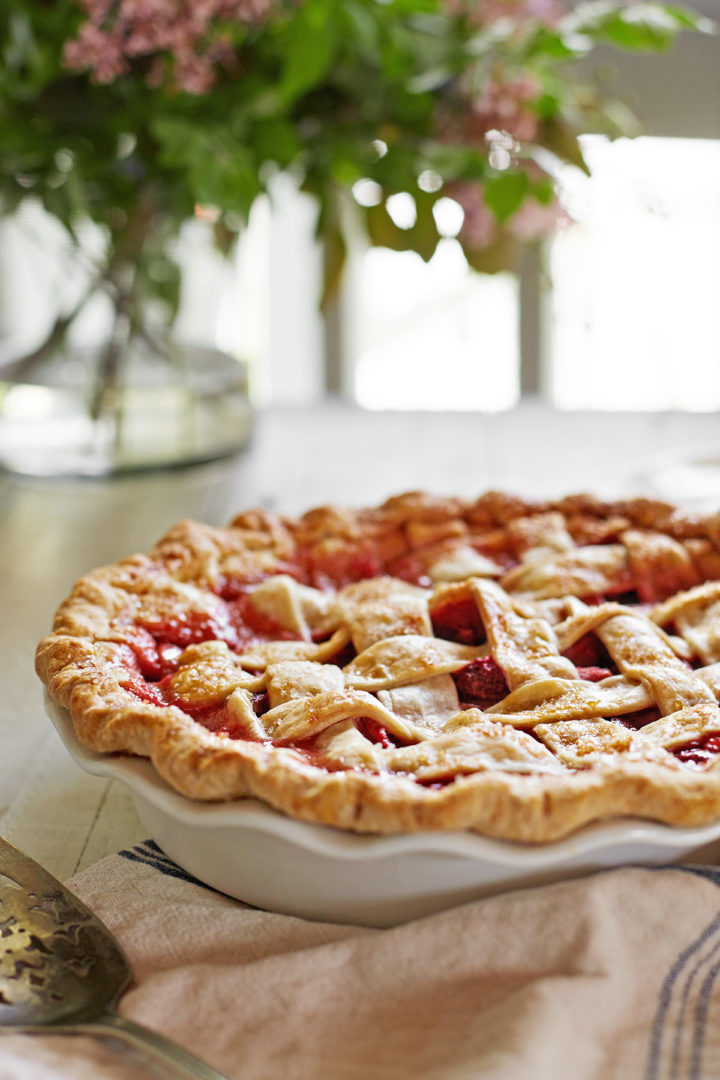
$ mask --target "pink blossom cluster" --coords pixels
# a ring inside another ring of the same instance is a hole
[[[88,15],[76,38],[66,44],[63,63],[72,70],[89,70],[97,83],[109,83],[129,71],[133,60],[149,59],[148,82],[156,84],[162,81],[166,56],[172,57],[174,85],[179,89],[198,94],[208,91],[215,80],[218,66],[231,66],[235,56],[226,37],[213,33],[214,23],[257,23],[267,17],[278,0],[80,0]]]
[[[477,183],[458,182],[448,186],[448,195],[462,207],[464,216],[458,237],[472,250],[481,250],[489,246],[495,238],[497,229],[497,221],[482,197],[482,189]]]
[[[572,223],[572,218],[557,198],[553,198],[547,203],[541,203],[533,198],[526,198],[509,223],[509,228],[513,236],[522,242],[534,242],[553,234]]]
[[[471,250],[482,250],[491,245],[498,236],[498,222],[484,200],[482,184],[461,182],[452,185],[447,194],[462,207],[464,218],[458,237]],[[570,223],[571,218],[556,197],[546,203],[542,203],[529,195],[506,224],[506,230],[523,243],[536,241],[553,234],[560,228]]]
[[[446,9],[455,15],[465,15],[474,26],[491,25],[508,19],[520,25],[530,22],[554,26],[566,15],[566,10],[558,0],[445,0]]]
[[[531,105],[540,95],[540,85],[531,75],[524,75],[504,81],[489,79],[484,83],[480,95],[469,102],[469,110],[465,125],[465,137],[471,142],[483,141],[489,131],[505,132],[519,142],[533,142],[538,132],[538,117]]]

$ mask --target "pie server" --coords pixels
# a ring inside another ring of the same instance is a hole
[[[0,1025],[28,1032],[48,1031],[118,1037],[153,1055],[156,1060],[172,1067],[178,1076],[200,1080],[227,1080],[223,1075],[158,1034],[118,1015],[114,1007],[133,979],[130,964],[106,926],[63,885],[28,856],[0,837]]]

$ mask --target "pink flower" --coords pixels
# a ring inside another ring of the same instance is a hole
[[[499,131],[507,133],[519,142],[532,142],[536,137],[539,125],[537,114],[528,105],[539,97],[539,86],[533,78],[527,75],[504,82],[488,80],[483,87],[481,95],[470,103],[466,134],[473,142],[483,141],[489,131]]]
[[[472,183],[459,182],[448,186],[448,195],[462,207],[464,214],[464,219],[458,237],[469,249],[482,250],[491,244],[495,238],[497,223],[496,219],[487,206],[483,199],[481,186]]]
[[[538,114],[532,106],[540,94],[539,84],[529,74],[506,81],[489,80],[483,85],[480,95],[473,98],[462,86],[461,91],[465,97],[465,107],[452,109],[441,101],[435,116],[435,137],[445,144],[469,145],[491,150],[497,144],[512,153],[520,148],[517,144],[535,142],[540,127]]]
[[[508,19],[520,25],[529,22],[539,23],[545,25],[555,25],[566,15],[566,10],[558,0],[445,0],[445,6],[453,15],[465,15],[474,26],[489,25]]]
[[[90,21],[82,26],[78,38],[65,44],[63,62],[69,68],[75,70],[92,69],[95,80],[100,83],[108,83],[129,70],[129,66],[123,52],[123,44],[119,35],[101,30]]]
[[[498,222],[484,200],[482,183],[458,182],[447,186],[447,195],[460,205],[464,213],[464,219],[457,238],[469,249],[481,251],[498,239]],[[518,209],[504,225],[504,229],[523,243],[534,242],[551,235],[571,223],[572,219],[555,196],[546,205],[529,195],[523,201]],[[528,172],[532,175],[540,176],[528,163]]]
[[[559,229],[571,223],[571,217],[556,199],[552,199],[548,204],[542,204],[532,198],[526,198],[508,224],[511,233],[523,242],[534,242],[554,233]]]
[[[95,81],[106,83],[129,71],[133,59],[151,60],[147,80],[150,85],[161,85],[167,70],[173,70],[175,87],[199,95],[207,92],[214,83],[218,67],[232,67],[234,54],[228,40],[215,33],[223,24],[260,22],[267,17],[279,0],[80,0],[89,15],[75,40],[66,45],[63,62],[73,70],[88,70]]]
[[[213,64],[207,56],[202,56],[188,51],[176,53],[174,74],[177,88],[193,94],[204,94],[213,86],[215,75]]]

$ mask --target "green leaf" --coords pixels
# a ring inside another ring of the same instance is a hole
[[[392,219],[384,203],[379,204],[365,208],[365,219],[368,236],[372,245],[398,251],[408,250],[408,244],[406,231],[399,228]]]
[[[215,248],[224,256],[228,257],[235,249],[238,237],[238,233],[237,229],[230,226],[225,218],[220,217],[213,227],[213,240]]]
[[[459,238],[466,259],[469,265],[478,272],[488,274],[495,274],[510,271],[516,271],[518,267],[519,253],[517,242],[506,234],[503,234],[492,244],[479,249],[474,249],[463,244],[461,236]]]
[[[528,176],[523,170],[508,170],[486,181],[484,189],[484,200],[499,222],[505,222],[518,210],[525,196],[528,186]]]
[[[347,259],[347,245],[345,237],[336,221],[332,226],[324,231],[323,258],[323,277],[320,304],[321,310],[325,310],[338,296]]]
[[[594,41],[603,41],[623,50],[640,52],[663,51],[671,46],[679,31],[692,30],[708,32],[711,28],[709,21],[677,6],[670,6],[654,3],[633,3],[623,6],[617,6],[604,0],[596,0],[576,7],[569,20],[575,32],[590,34]]]
[[[215,128],[201,129],[185,120],[173,119],[157,120],[154,129],[160,145],[159,156],[162,163],[168,168],[184,170],[186,185],[192,193],[194,200],[205,205],[234,210],[245,220],[255,198],[264,188],[257,165],[249,149],[227,129],[219,125]]]
[[[344,259],[345,227],[336,204],[360,177],[374,179],[385,195],[410,191],[416,200],[417,218],[411,229],[398,229],[384,205],[367,209],[365,217],[372,242],[430,259],[439,242],[432,210],[438,195],[418,190],[417,177],[432,169],[450,192],[455,183],[482,183],[495,221],[508,223],[530,193],[542,202],[551,198],[551,185],[542,172],[525,177],[521,164],[502,173],[490,167],[484,140],[463,137],[470,101],[492,75],[532,79],[539,89],[532,104],[541,127],[528,155],[546,153],[587,171],[576,133],[628,131],[619,103],[598,84],[584,87],[582,71],[569,63],[601,44],[639,51],[663,51],[680,32],[707,28],[707,22],[680,5],[600,0],[579,4],[553,26],[538,26],[530,19],[509,28],[498,23],[473,28],[474,4],[462,4],[469,17],[455,16],[447,0],[276,0],[269,18],[240,23],[231,15],[215,21],[206,44],[222,41],[234,50],[235,63],[219,64],[211,93],[177,92],[171,84],[172,49],[154,56],[128,57],[128,71],[106,85],[98,85],[88,71],[71,72],[63,67],[63,49],[87,19],[88,5],[72,0],[0,0],[0,194],[6,207],[39,198],[70,230],[87,216],[118,234],[141,189],[149,190],[176,226],[193,213],[194,202],[214,205],[224,214],[244,219],[276,168],[303,172],[306,188],[331,209],[320,216],[319,231],[330,243],[326,292],[336,287]],[[490,249],[468,252],[473,265],[486,272],[504,267],[513,244],[500,241]],[[146,73],[159,67],[168,73],[168,83],[148,87]],[[132,149],[118,155],[118,137],[131,137]],[[379,141],[388,147],[383,157],[375,152]]]
[[[542,120],[548,120],[557,116],[561,110],[562,106],[559,93],[546,90],[537,100],[534,104],[535,111]]]
[[[568,33],[563,30],[561,24],[559,29],[543,26],[537,28],[527,46],[527,55],[532,56],[540,56],[562,63],[580,58],[587,52],[592,43],[584,39],[576,32]]]
[[[671,4],[663,4],[663,10],[676,20],[677,28],[705,33],[717,33],[717,25],[710,19],[692,10]]]
[[[477,150],[469,146],[452,145],[438,142],[426,144],[423,150],[426,166],[449,180],[483,180],[488,171],[487,159],[485,149]]]
[[[261,160],[273,161],[284,167],[292,162],[300,151],[302,145],[294,127],[289,121],[277,119],[267,119],[256,124],[249,130],[249,136]]]
[[[292,47],[287,50],[283,69],[278,87],[279,94],[286,101],[295,100],[311,88],[321,83],[330,68],[336,52],[337,43],[332,22],[317,19],[317,10],[310,5],[300,10],[298,16],[292,23]]]
[[[584,158],[577,134],[564,120],[557,116],[546,119],[542,124],[537,143],[550,151],[563,161],[573,165],[582,170],[586,175],[590,176],[590,170]]]
[[[555,196],[556,192],[556,185],[550,176],[546,176],[533,182],[531,186],[532,195],[540,205],[549,205]]]
[[[410,228],[401,228],[393,220],[384,202],[365,208],[365,219],[368,237],[374,246],[384,247],[397,251],[413,251],[426,262],[431,259],[439,243],[440,237],[432,210],[435,198],[418,191],[414,193],[417,213],[415,222]]]
[[[435,253],[440,238],[433,210],[437,197],[436,195],[416,190],[414,194],[417,215],[415,224],[411,231],[414,249],[425,262],[429,261]]]
[[[381,47],[379,22],[372,12],[365,5],[354,0],[350,0],[345,5],[345,10],[349,26],[349,32],[353,33],[356,45],[369,56],[376,58]]]

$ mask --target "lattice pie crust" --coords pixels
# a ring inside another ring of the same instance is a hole
[[[53,631],[37,648],[37,670],[53,698],[70,711],[80,741],[95,751],[144,755],[174,788],[195,799],[224,800],[254,796],[291,816],[358,831],[380,833],[459,828],[531,843],[557,838],[592,820],[631,815],[687,826],[720,816],[720,515],[699,517],[647,499],[605,503],[584,495],[538,505],[493,492],[472,502],[411,492],[373,509],[320,508],[294,520],[252,510],[220,530],[188,520],[177,525],[150,552],[95,571],[80,580],[57,613]]]

